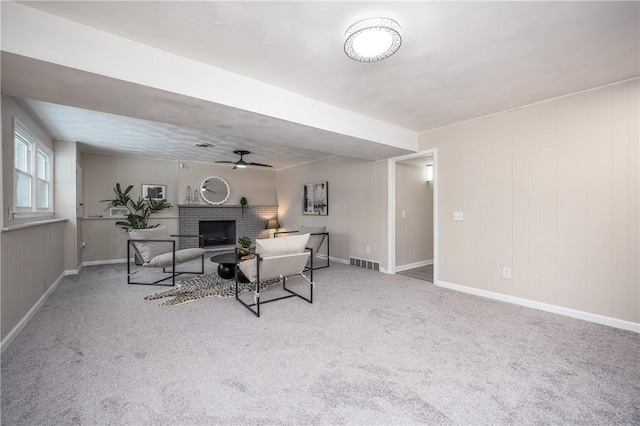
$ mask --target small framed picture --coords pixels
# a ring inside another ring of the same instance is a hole
[[[305,184],[303,187],[303,199],[302,214],[307,215],[317,215],[324,216],[328,215],[328,181],[322,182]]]
[[[142,184],[142,198],[149,198],[159,200],[166,199],[166,185]]]
[[[128,216],[129,212],[127,208],[123,207],[113,207],[109,209],[109,215],[112,216],[120,217],[124,217]]]

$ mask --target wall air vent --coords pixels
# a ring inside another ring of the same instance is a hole
[[[380,266],[379,262],[363,259],[352,257],[350,255],[349,259],[350,265],[367,269],[378,271],[380,270]]]

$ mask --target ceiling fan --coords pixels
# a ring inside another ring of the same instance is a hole
[[[233,152],[241,157],[237,162],[229,161],[215,161],[215,163],[221,163],[234,164],[233,169],[240,168],[245,168],[248,166],[271,167],[273,166],[265,164],[249,162],[245,162],[242,156],[250,154],[250,151],[242,150],[234,150]]]

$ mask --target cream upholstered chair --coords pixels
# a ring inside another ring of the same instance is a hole
[[[301,226],[299,230],[295,231],[283,231],[274,233],[274,237],[295,235],[304,234],[310,234],[310,236],[306,247],[311,249],[311,257],[312,259],[316,258],[326,237],[326,260],[321,263],[316,263],[313,269],[320,269],[329,267],[330,263],[329,262],[330,255],[329,248],[330,245],[329,234],[326,230],[326,226],[318,227],[313,227]],[[306,267],[311,268],[310,262]]]
[[[259,318],[260,314],[260,305],[266,303],[293,297],[298,297],[313,304],[313,268],[309,269],[310,275],[308,279],[304,274],[308,260],[313,262],[310,249],[306,248],[309,238],[309,234],[305,234],[288,237],[256,240],[256,247],[254,252],[250,252],[254,258],[237,263],[236,268],[235,281],[236,299]],[[282,288],[291,294],[263,301],[260,299],[261,285],[275,279],[282,279],[283,284]],[[251,283],[255,283],[254,299],[252,304],[241,299],[238,286],[240,271]],[[309,283],[309,298],[305,297],[286,287],[287,278],[301,277]],[[238,259],[236,247],[236,258]]]
[[[162,285],[175,285],[175,277],[183,273],[204,274],[204,257],[205,251],[202,247],[202,235],[170,235],[164,226],[147,229],[132,229],[128,231],[129,237],[127,244],[127,284],[145,284],[149,285],[158,284],[169,279],[173,280],[171,284],[159,284]],[[141,270],[131,271],[131,249],[135,254],[136,258],[140,260],[141,266],[147,268],[162,268],[162,273],[170,273],[171,275],[153,282],[133,282],[130,277]],[[201,257],[201,271],[176,271],[176,266],[182,263],[193,260]],[[199,247],[176,250],[176,238],[199,238]],[[167,268],[172,268],[168,272]]]

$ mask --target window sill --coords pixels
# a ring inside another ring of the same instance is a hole
[[[17,220],[21,219],[38,218],[53,218],[56,212],[50,211],[42,211],[38,212],[30,211],[16,211],[12,213],[13,219]]]
[[[27,222],[1,228],[1,232],[6,232],[32,227],[50,224],[67,221],[69,219],[63,218],[57,219],[43,220],[41,221]]]

